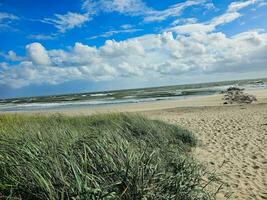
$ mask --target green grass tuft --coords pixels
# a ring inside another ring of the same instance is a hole
[[[131,114],[109,114],[103,115],[73,117],[61,116],[46,116],[0,115],[0,199],[102,199],[175,199],[179,200],[200,199],[213,199],[215,195],[207,190],[203,178],[206,173],[202,166],[196,163],[189,155],[190,149],[196,145],[196,139],[191,133],[176,126],[153,120],[147,119],[139,115]]]

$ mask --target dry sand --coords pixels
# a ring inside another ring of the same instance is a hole
[[[260,90],[249,93],[256,95],[258,99],[257,104],[247,105],[215,106],[216,102],[220,104],[223,102],[217,96],[210,100],[213,106],[191,107],[177,108],[146,112],[145,114],[152,118],[160,119],[183,127],[193,132],[199,140],[199,145],[193,152],[195,158],[206,164],[210,170],[215,170],[224,185],[221,192],[218,194],[217,199],[227,199],[230,195],[230,199],[249,200],[247,199],[260,200],[267,199],[267,90]]]
[[[159,119],[176,124],[192,131],[198,138],[200,142],[200,146],[195,149],[193,154],[195,158],[208,165],[209,170],[215,170],[220,177],[224,185],[222,190],[217,199],[226,199],[230,194],[232,199],[238,199],[242,200],[253,199],[267,199],[267,103],[260,105],[233,106],[219,107],[187,108],[170,109],[163,111],[155,111],[147,113],[150,117]]]
[[[151,118],[155,118],[179,125],[192,131],[200,141],[200,145],[194,150],[193,154],[195,158],[206,164],[210,170],[215,170],[220,176],[221,180],[224,184],[222,191],[218,194],[217,199],[226,199],[231,195],[230,199],[238,199],[242,200],[253,199],[267,199],[267,90],[250,91],[249,93],[257,96],[258,103],[250,105],[223,105],[222,95],[216,95],[191,99],[168,101],[162,101],[149,103],[129,104],[112,106],[108,106],[92,109],[82,109],[56,110],[48,112],[48,114],[58,112],[70,115],[86,115],[95,113],[112,112],[135,112],[140,111]]]

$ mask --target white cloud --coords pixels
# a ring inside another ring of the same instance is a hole
[[[244,8],[257,2],[256,0],[246,0],[248,1],[238,2],[232,2],[228,7],[227,11],[223,14],[219,16],[213,18],[213,19],[206,22],[198,23],[194,23],[196,22],[190,23],[191,22],[182,25],[174,26],[166,30],[170,31],[174,31],[178,33],[184,33],[203,32],[212,32],[217,29],[215,28],[218,26],[229,23],[241,17],[242,15],[238,12],[239,10]],[[175,23],[175,21],[173,25],[177,24]]]
[[[185,33],[202,32],[211,32],[215,30],[215,26],[211,25],[213,24],[206,23],[208,24],[202,23],[193,23],[191,24],[191,23],[189,24],[181,25],[173,27],[167,30],[170,31],[174,31],[178,33]]]
[[[119,12],[117,13],[133,16],[138,16],[143,17],[144,22],[150,22],[161,21],[165,20],[170,17],[176,17],[181,15],[182,13],[186,8],[198,5],[204,5],[205,7],[205,2],[207,2],[207,0],[188,0],[184,2],[175,4],[166,9],[162,10],[157,10],[147,6],[142,0],[98,0],[100,1],[85,0],[82,7],[85,10],[89,13],[91,13],[96,14],[100,12]],[[206,8],[210,9],[211,4]]]
[[[13,61],[21,61],[25,59],[26,58],[17,55],[14,51],[10,50],[10,51],[7,52],[9,53],[4,53],[0,52],[0,56],[1,56],[8,60]]]
[[[6,62],[0,62],[0,69],[3,70],[8,70],[8,63]],[[1,70],[0,72],[1,74]]]
[[[50,64],[50,60],[46,50],[40,43],[32,43],[26,46],[26,48],[27,54],[30,60],[33,64],[38,65],[48,65]]]
[[[88,0],[84,0],[82,5],[82,9],[86,12],[82,14],[78,13],[69,12],[66,14],[56,14],[51,18],[45,18],[41,20],[43,23],[47,23],[52,25],[58,29],[62,34],[68,30],[78,27],[80,27],[90,20],[92,20],[93,16],[98,14],[101,12],[115,12],[128,15],[135,16],[140,16],[144,14],[144,12],[153,11],[144,4],[141,0],[102,0],[96,1]],[[133,29],[129,24],[122,26],[121,28],[126,30],[118,30],[107,32],[99,36],[91,37],[91,39],[99,37],[108,37],[114,34],[126,32],[127,33],[138,31],[137,29]],[[30,36],[39,40],[49,39],[53,39],[51,37],[41,34],[36,35]]]
[[[33,35],[29,35],[28,38],[38,40],[52,40],[56,38],[56,34],[44,35],[46,34],[31,34]]]
[[[77,27],[81,27],[83,24],[91,19],[89,13],[82,14],[70,12],[66,13],[68,14],[55,14],[55,18],[46,18],[42,20],[42,22],[54,25],[59,31],[63,33],[67,30],[73,29],[73,28]]]
[[[207,9],[211,9],[211,3],[205,4],[207,0],[188,0],[184,2],[175,4],[164,10],[156,10],[147,6],[142,0],[100,0],[96,1],[90,0],[84,0],[82,5],[82,9],[86,12],[84,14],[69,12],[66,14],[57,14],[52,18],[45,18],[41,21],[45,23],[51,24],[56,27],[59,31],[63,33],[67,31],[76,27],[80,27],[86,22],[91,20],[93,16],[98,14],[102,12],[110,13],[111,12],[115,12],[126,15],[133,16],[137,16],[142,17],[144,22],[150,22],[161,21],[165,20],[170,17],[176,17],[181,15],[186,8],[198,5],[204,5]],[[45,39],[51,39],[40,34],[41,35],[32,35],[32,39],[35,37],[40,40]],[[113,31],[102,35],[101,37],[107,37],[117,33]],[[122,29],[128,30],[130,33],[130,29],[135,30],[132,28],[126,28],[122,26]],[[91,37],[96,38],[97,37]]]
[[[228,7],[228,12],[235,12],[240,10],[244,8],[257,2],[257,0],[245,0],[247,1],[232,2]]]
[[[171,25],[174,26],[178,25],[179,24],[193,24],[197,22],[199,20],[196,18],[178,18],[180,19],[175,19],[177,20],[173,21]]]
[[[170,17],[176,17],[181,15],[182,13],[186,8],[202,4],[203,4],[207,1],[201,0],[196,0],[194,1],[186,1],[182,3],[178,3],[164,10],[156,10],[148,11],[145,16],[144,19],[145,22],[149,22],[162,21]]]
[[[10,13],[2,12],[0,12],[0,30],[6,28],[10,28],[9,24],[13,21],[16,20],[17,20],[20,18]]]
[[[85,0],[83,4],[82,8],[90,13],[105,12],[116,12],[125,14],[130,15],[142,15],[142,11],[145,12],[148,10],[150,10],[151,9],[147,7],[145,3],[142,2],[142,0],[98,0],[100,1]]]
[[[143,56],[145,52],[144,48],[141,43],[137,40],[128,40],[120,42],[117,42],[113,40],[107,40],[104,46],[103,46],[99,48],[99,52],[101,55],[102,56],[109,57],[112,59],[123,57],[134,56]]]
[[[3,75],[0,74],[0,84],[3,84],[8,85],[13,88],[19,88],[27,86],[30,84],[40,85],[41,84],[48,83],[53,85],[54,84],[58,84],[68,80],[80,78],[81,74],[81,72],[75,68],[68,68],[64,69],[56,67],[48,66],[44,66],[40,68],[36,67],[33,63],[28,61],[23,61],[25,62],[22,62],[14,68],[10,70]]]
[[[216,9],[215,5],[211,2],[205,4],[205,8],[207,8],[209,10],[216,10]]]
[[[101,2],[102,6],[101,4],[102,9],[108,12],[116,12],[129,14],[134,15],[139,15],[141,11],[145,9],[146,10],[148,9],[145,4],[140,0],[104,0]]]
[[[215,27],[221,25],[226,24],[233,21],[242,16],[240,13],[236,12],[226,12],[226,13],[220,16],[216,17],[211,20],[210,25],[214,26]]]
[[[123,29],[130,29],[134,28],[134,26],[130,24],[126,24],[119,26]]]
[[[12,14],[4,12],[0,12],[0,23],[1,23],[5,20],[9,21],[13,20],[17,20],[20,19],[16,16]]]
[[[4,66],[5,70],[0,73],[0,84],[18,88],[33,84],[57,84],[72,80],[86,80],[95,81],[110,80],[120,78],[129,78],[133,77],[145,79],[149,78],[154,80],[176,76],[183,74],[190,74],[195,72],[202,74],[233,72],[248,72],[260,70],[266,70],[267,60],[266,54],[267,50],[267,33],[260,30],[253,30],[228,37],[222,33],[215,33],[195,32],[189,35],[179,35],[175,38],[171,32],[159,34],[153,34],[126,40],[119,42],[109,40],[102,46],[98,48],[79,43],[67,51],[59,49],[46,50],[41,44],[37,43],[30,44],[26,47],[29,57],[28,61],[23,61],[16,65],[12,66]]]
[[[142,29],[124,29],[120,30],[114,30],[105,32],[99,35],[89,37],[88,39],[104,38],[107,38],[117,34],[130,33],[139,32],[137,31],[142,31]]]
[[[20,61],[24,60],[24,58],[20,56],[18,56],[15,52],[11,50],[12,51],[8,51],[7,58],[12,61]]]

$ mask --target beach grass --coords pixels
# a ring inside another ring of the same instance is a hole
[[[58,115],[47,116],[35,115],[13,115],[0,115],[0,199],[135,199],[179,199],[183,200],[196,199],[214,199],[215,193],[207,189],[211,181],[204,181],[207,173],[204,167],[191,158],[190,153],[191,149],[196,146],[197,140],[190,132],[179,127],[159,121],[151,120],[136,114],[104,114],[100,115],[71,117]]]

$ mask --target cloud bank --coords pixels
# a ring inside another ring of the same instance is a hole
[[[12,67],[4,67],[0,68],[0,84],[9,86],[13,88],[18,88],[33,84],[57,84],[73,80],[86,80],[93,81],[112,80],[118,78],[141,77],[145,79],[148,77],[153,78],[157,78],[187,74],[194,72],[205,74],[231,72],[246,72],[266,69],[267,58],[266,54],[267,50],[267,33],[260,30],[253,30],[228,37],[221,32],[215,33],[196,32],[189,35],[177,35],[175,38],[173,32],[165,32],[161,34],[153,34],[118,42],[111,40],[107,40],[105,44],[98,48],[80,43],[76,43],[70,50],[54,49],[47,50],[41,43],[33,43],[26,46],[27,58]]]

